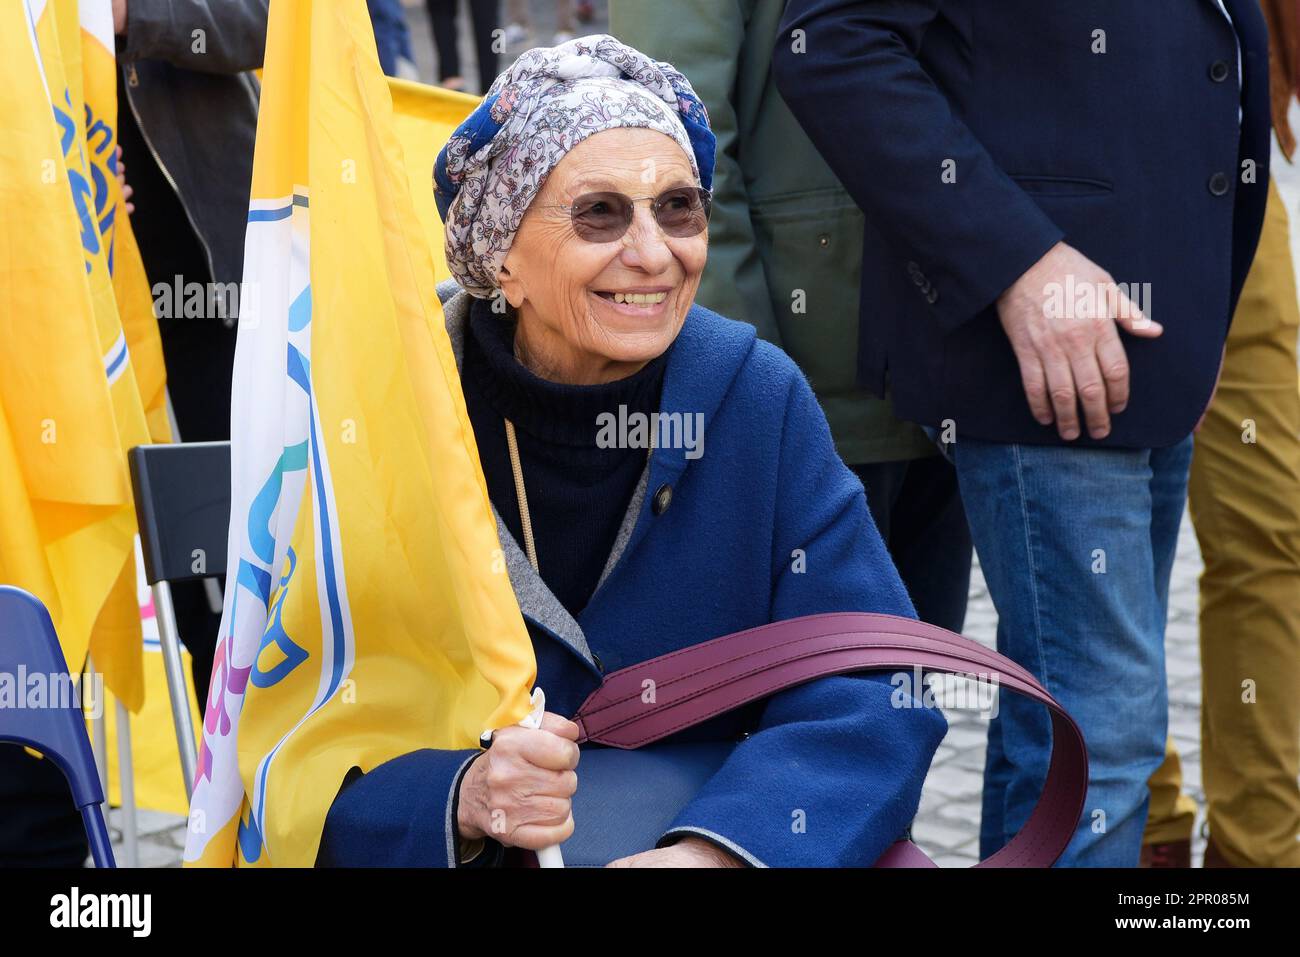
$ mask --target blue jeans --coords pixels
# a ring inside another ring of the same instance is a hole
[[[1144,450],[1094,449],[990,443],[961,437],[951,448],[974,544],[998,614],[997,649],[1030,670],[1082,727],[1089,755],[1089,787],[1084,813],[1074,837],[1059,863],[1065,866],[1136,867],[1148,808],[1148,779],[1164,758],[1168,715],[1164,639],[1170,579],[1192,451],[1191,437],[1170,448]],[[981,857],[995,852],[1024,824],[1038,798],[1051,755],[1051,729],[1047,710],[1013,694],[1006,694],[989,729],[981,825]]]

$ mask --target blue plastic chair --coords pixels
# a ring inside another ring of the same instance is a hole
[[[102,808],[104,797],[78,695],[67,701],[53,700],[38,708],[0,708],[0,742],[10,742],[38,750],[65,774],[84,823],[96,868],[116,867]],[[0,672],[14,676],[16,682],[21,668],[27,673],[48,676],[68,674],[65,659],[49,614],[43,604],[31,594],[13,586],[0,586]],[[25,688],[15,687],[20,695]]]

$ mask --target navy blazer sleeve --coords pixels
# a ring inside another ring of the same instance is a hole
[[[755,866],[869,866],[904,833],[916,811],[929,763],[948,726],[940,710],[923,707],[891,686],[888,675],[826,677],[776,694],[767,702],[757,730],[737,747],[660,840],[660,846],[689,835],[702,836]],[[791,382],[785,414],[778,492],[771,621],[830,611],[880,612],[915,617],[914,609],[870,515],[862,485],[836,455],[827,422],[810,387],[788,358],[763,342],[758,344]]]
[[[325,867],[404,867],[457,866],[456,805],[460,780],[474,758],[483,752],[477,749],[453,750],[422,749],[389,760],[361,776],[352,775],[344,784],[328,812],[316,864]],[[471,864],[488,866],[499,861],[503,846],[487,839],[484,851]]]
[[[985,309],[1064,235],[1038,205],[998,167],[917,60],[924,33],[943,8],[958,10],[959,4],[937,0],[790,0],[774,51],[773,74],[782,97],[874,227],[890,241],[915,277],[926,277],[937,292],[929,305],[939,323],[950,332]],[[946,183],[943,176],[948,160],[956,179]]]

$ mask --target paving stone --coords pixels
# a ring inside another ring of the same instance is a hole
[[[918,819],[913,825],[913,836],[922,846],[936,850],[952,850],[970,841],[971,832],[968,828],[956,826],[936,818],[924,820]]]

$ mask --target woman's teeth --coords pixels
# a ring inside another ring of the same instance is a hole
[[[649,305],[661,303],[666,299],[667,293],[663,292],[643,294],[633,293],[617,293],[604,294],[617,303],[625,303],[641,305]]]

